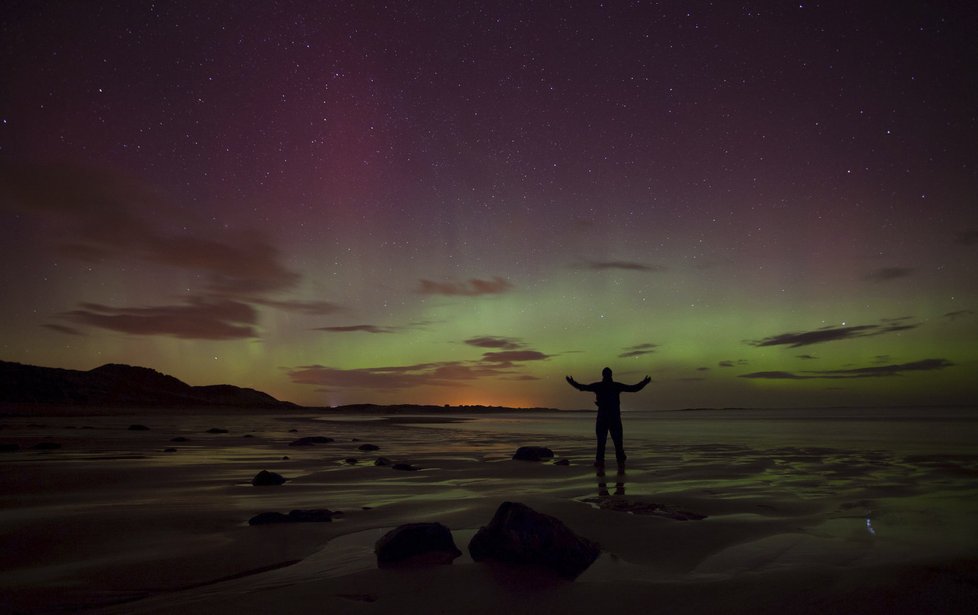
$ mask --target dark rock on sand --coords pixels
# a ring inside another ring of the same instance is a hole
[[[177,449],[172,447],[170,447],[163,449],[163,452],[166,453],[172,453],[177,452]]]
[[[245,434],[241,437],[246,438],[253,438],[255,437],[251,434]]]
[[[552,459],[554,456],[554,452],[550,449],[546,447],[532,446],[520,446],[512,458],[514,460],[535,461],[539,461],[547,459]]]
[[[291,459],[287,456],[284,456],[280,459],[285,460],[289,460]]]
[[[300,438],[289,443],[289,446],[310,446],[318,444],[324,444],[334,442],[333,438],[321,436],[308,436]]]
[[[189,441],[189,439],[185,437],[181,436],[177,436],[178,437],[171,438],[170,441],[171,442],[177,443],[181,442],[185,442]]]
[[[563,466],[569,466],[570,464],[570,460],[565,458],[555,461],[554,465]]]
[[[266,470],[262,470],[251,481],[252,485],[257,486],[274,486],[283,484],[287,479],[280,475],[274,472],[270,472]]]
[[[147,426],[142,424],[133,424],[128,427],[128,430],[133,431],[147,431],[151,429]]]
[[[20,448],[18,444],[14,443],[0,443],[0,452],[17,452]]]
[[[298,429],[293,428],[288,430],[290,433],[294,433],[298,432]]]
[[[497,510],[488,526],[482,527],[473,537],[468,546],[470,554],[475,561],[490,559],[513,564],[531,564],[550,568],[566,579],[574,579],[591,565],[601,553],[597,544],[576,535],[557,518],[537,512],[521,503],[503,502]]]
[[[402,565],[451,564],[453,560],[462,554],[455,544],[449,529],[440,523],[412,523],[399,526],[392,530],[379,539],[375,545],[375,551],[379,567]]]
[[[214,427],[207,430],[206,433],[215,434],[221,434],[228,433],[230,432],[226,429]]]
[[[396,470],[405,471],[416,471],[420,470],[420,467],[405,463],[398,463],[391,465],[392,469]]]
[[[271,524],[288,523],[289,521],[288,515],[278,512],[262,512],[249,519],[249,525],[262,525]]]
[[[378,457],[373,464],[376,466],[389,466],[394,465],[392,461],[385,457]]]
[[[359,446],[358,445],[358,449],[362,451],[374,451],[381,450],[379,446],[372,444],[366,443]]]
[[[299,509],[290,511],[287,515],[279,512],[264,512],[254,516],[249,521],[249,525],[264,525],[269,524],[292,523],[331,522],[332,518],[336,513],[327,509]]]
[[[350,457],[352,458],[347,458],[343,461],[348,464],[353,465],[358,463],[358,458],[354,458]]]
[[[31,447],[32,449],[37,450],[55,450],[60,449],[62,445],[60,443],[50,442],[39,442]]]

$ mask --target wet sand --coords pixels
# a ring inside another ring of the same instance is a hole
[[[388,613],[611,612],[850,613],[971,612],[978,597],[978,454],[965,450],[905,450],[889,441],[882,447],[807,446],[736,442],[735,438],[672,440],[630,439],[628,469],[619,474],[612,464],[603,475],[592,468],[593,442],[584,416],[581,430],[519,430],[523,417],[480,420],[345,415],[323,421],[310,414],[235,413],[82,416],[7,416],[0,419],[0,444],[16,444],[17,451],[0,453],[1,610],[5,612],[180,613]],[[574,532],[602,545],[598,561],[572,583],[540,570],[473,562],[465,549],[471,536],[508,499],[562,519]],[[373,543],[393,526],[435,520],[448,526],[464,555],[450,565],[407,569],[377,569]],[[343,511],[331,522],[249,527],[247,519],[260,512],[313,508]],[[519,445],[547,445],[571,465],[510,460]],[[280,487],[253,487],[250,478],[263,469],[283,474],[289,481]],[[410,473],[372,465],[379,455],[422,468]],[[293,439],[320,435],[335,438],[333,443],[290,448]],[[376,452],[358,449],[365,442],[381,447]],[[60,448],[32,448],[47,441]],[[206,433],[216,426],[228,433]]]

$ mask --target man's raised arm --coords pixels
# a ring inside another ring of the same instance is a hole
[[[570,376],[566,376],[566,379],[569,384],[575,388],[581,391],[588,391],[592,389],[587,385],[583,385],[577,382]]]
[[[651,378],[647,375],[642,381],[633,385],[622,385],[622,391],[627,392],[635,392],[639,391],[643,388],[650,382],[651,382]]]

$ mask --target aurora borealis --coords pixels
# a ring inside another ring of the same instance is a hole
[[[628,384],[651,374],[653,383],[626,403],[641,407],[790,406],[974,403],[978,398],[978,50],[975,9],[966,3],[505,3],[159,2],[17,2],[1,16],[2,86],[0,97],[0,359],[81,370],[112,362],[149,366],[193,384],[231,383],[311,406],[371,402],[586,407],[591,403],[563,381],[566,374],[590,383],[607,364]]]

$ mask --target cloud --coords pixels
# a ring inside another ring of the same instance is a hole
[[[81,303],[81,309],[65,312],[62,317],[72,322],[123,333],[138,335],[162,335],[186,339],[219,340],[251,338],[257,336],[253,327],[257,319],[257,313],[253,307],[245,303],[228,299],[191,298],[183,305],[129,308],[121,308],[91,303]]]
[[[398,329],[391,327],[385,327],[367,324],[359,324],[361,325],[341,326],[331,326],[314,328],[314,330],[335,333],[358,332],[362,332],[378,334],[394,333]]]
[[[505,350],[513,350],[522,348],[524,344],[519,339],[506,337],[486,336],[468,338],[464,343],[470,345],[482,348],[497,348]]]
[[[817,358],[816,356],[809,354],[803,354],[799,355],[796,355],[796,357],[805,360],[816,360]]]
[[[748,361],[744,359],[739,359],[735,361],[729,360],[725,360],[718,362],[718,366],[728,368],[736,366],[734,365],[740,366],[747,365]]]
[[[469,296],[477,296],[491,294],[500,294],[509,291],[513,287],[511,283],[500,277],[496,276],[490,280],[485,280],[473,278],[465,282],[437,282],[421,278],[418,293],[428,295]]]
[[[658,346],[657,344],[649,343],[644,343],[633,346],[624,348],[624,352],[618,355],[619,358],[631,358],[653,353]]]
[[[659,265],[651,265],[643,263],[630,261],[586,261],[583,265],[579,265],[578,268],[582,268],[600,271],[609,270],[619,270],[649,272],[664,272],[666,268]]]
[[[761,347],[784,345],[793,348],[797,348],[819,343],[880,335],[914,329],[920,325],[918,323],[903,324],[905,319],[897,319],[897,322],[888,322],[881,325],[860,325],[836,327],[828,327],[806,332],[789,332],[775,335],[759,340],[746,342],[751,345]]]
[[[757,372],[740,375],[741,378],[769,379],[792,379],[797,380],[820,379],[844,379],[873,378],[899,376],[906,372],[929,371],[939,370],[954,366],[954,363],[942,358],[932,358],[908,363],[881,365],[866,367],[831,370],[805,370],[800,373],[795,373],[780,371]]]
[[[530,361],[545,360],[551,356],[534,350],[508,350],[497,352],[488,352],[483,354],[482,361],[489,363],[509,363]]]
[[[703,372],[711,371],[711,369],[710,367],[702,366],[695,369],[698,371]]]
[[[899,267],[884,267],[875,270],[863,276],[864,280],[876,282],[884,282],[909,276],[915,271],[911,268]]]
[[[288,375],[293,383],[316,385],[330,389],[351,389],[390,390],[429,386],[460,386],[470,381],[485,377],[498,376],[518,376],[519,374],[494,366],[487,366],[470,362],[439,362],[399,366],[349,369],[342,369],[319,365],[304,366],[289,371]]]
[[[955,237],[955,243],[962,245],[969,246],[978,245],[978,229],[969,229],[957,233]]]
[[[52,330],[71,335],[84,335],[82,332],[74,328],[63,325],[50,323],[50,324],[41,325]]]
[[[949,319],[953,321],[959,318],[973,315],[975,312],[972,310],[965,309],[949,312],[944,314],[944,317]]]

